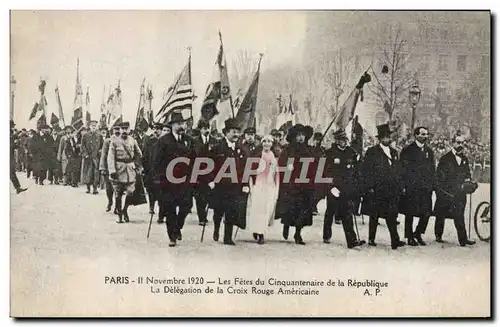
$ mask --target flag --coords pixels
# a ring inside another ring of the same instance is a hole
[[[59,118],[62,122],[64,126],[65,124],[64,115],[62,106],[60,97],[59,92],[58,86],[57,85],[55,90],[56,96],[56,98],[58,106],[59,116]]]
[[[100,123],[99,121],[100,128],[107,128],[107,115],[106,111],[105,94],[105,85],[103,88],[103,94],[100,109]]]
[[[200,121],[209,121],[217,116],[217,125],[223,125],[223,121],[232,116],[231,91],[230,87],[226,61],[221,34],[219,31],[220,45],[212,75],[212,82],[209,84],[205,93],[205,98],[201,108],[201,114]]]
[[[363,128],[359,122],[359,119],[357,114],[353,119],[351,123],[351,146],[358,154],[362,154],[363,150],[363,135],[364,133]]]
[[[282,105],[282,108],[280,112],[277,117],[276,125],[276,129],[287,132],[289,128],[291,128],[294,124],[295,126],[295,113],[293,109],[293,104],[292,95],[290,94],[289,104],[287,109],[287,106],[282,104],[281,94],[278,100],[278,106]]]
[[[53,126],[51,127],[56,127],[56,125],[59,125],[59,118],[53,113],[51,113],[51,117],[50,124]]]
[[[175,83],[172,87],[172,91],[164,104],[159,111],[156,116],[160,121],[167,122],[171,114],[175,111],[181,111],[189,110],[188,116],[192,118],[192,106],[194,94],[193,94],[191,78],[191,55],[189,55],[188,62],[179,75]]]
[[[39,106],[38,102],[36,102],[33,107],[31,113],[29,117],[29,120],[32,120],[36,116]]]
[[[144,87],[144,83],[145,81],[144,78],[140,88],[140,94],[139,101],[134,130],[146,132],[148,130],[149,126],[148,119],[146,111],[146,95]]]
[[[79,72],[79,58],[77,58],[77,73],[75,90],[75,94],[73,106],[73,115],[71,120],[71,124],[77,131],[84,125],[83,118],[83,94],[82,87],[80,83]]]
[[[364,84],[371,81],[371,77],[365,72],[358,83],[355,88],[350,94],[343,105],[341,107],[334,118],[334,122],[338,130],[339,129],[343,129],[345,130],[350,121],[353,119],[356,106],[361,96],[362,99],[362,90]]]
[[[90,99],[89,92],[89,88],[88,86],[86,91],[85,106],[86,110],[85,114],[86,118],[86,123],[88,127],[91,120],[91,114],[89,108],[90,110]]]
[[[242,130],[246,129],[248,127],[254,127],[255,121],[255,114],[256,106],[258,91],[258,87],[260,71],[260,67],[262,56],[261,54],[259,61],[257,70],[254,76],[249,88],[238,109],[236,117]]]
[[[107,126],[113,126],[122,122],[122,99],[121,94],[120,81],[118,81],[118,85],[109,96],[107,102],[108,106],[107,121]]]

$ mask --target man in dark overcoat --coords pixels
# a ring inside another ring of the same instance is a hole
[[[401,174],[397,151],[389,146],[392,142],[389,124],[377,125],[379,143],[367,150],[362,164],[361,173],[364,194],[361,212],[369,216],[369,246],[376,246],[375,240],[378,223],[378,218],[385,218],[391,239],[391,249],[395,249],[406,244],[400,240],[397,228],[397,220],[401,190]]]
[[[218,241],[220,226],[223,216],[224,218],[224,244],[229,245],[236,245],[232,239],[233,225],[242,229],[246,229],[246,209],[245,211],[249,190],[248,181],[243,181],[242,177],[246,163],[246,158],[244,150],[237,143],[240,133],[239,123],[236,119],[230,118],[225,121],[225,125],[222,131],[225,137],[219,141],[217,145],[211,150],[211,157],[214,159],[215,167],[212,174],[213,178],[209,185],[213,189],[213,193],[211,197],[212,206],[214,209],[214,230],[213,237],[214,241]],[[221,170],[230,172],[237,175],[235,180],[227,177],[217,179],[217,176]],[[236,172],[228,166],[229,160],[234,160]]]
[[[296,124],[288,131],[287,140],[289,143],[283,150],[278,160],[279,167],[286,167],[290,178],[285,178],[286,172],[280,172],[280,186],[276,210],[275,219],[281,219],[283,226],[283,236],[285,240],[288,239],[290,226],[295,227],[295,232],[294,239],[296,244],[306,245],[301,236],[301,230],[306,226],[312,226],[312,207],[313,201],[315,172],[310,163],[307,172],[307,177],[310,183],[303,183],[298,179],[305,164],[306,163],[299,161],[302,158],[315,159],[311,148],[306,142],[313,134],[313,127]]]
[[[445,218],[453,218],[458,237],[459,243],[462,246],[475,244],[474,241],[468,240],[465,225],[464,215],[466,203],[466,193],[464,187],[466,182],[470,181],[471,175],[468,159],[463,153],[464,149],[464,136],[455,135],[452,139],[452,149],[439,160],[436,175],[437,175],[436,200],[434,211],[436,217],[435,224],[435,231],[436,241],[442,243],[442,237],[444,229]]]
[[[65,130],[68,132],[68,136],[66,139],[66,144],[63,148],[65,152],[65,156],[67,160],[67,165],[66,169],[68,186],[69,185],[73,187],[78,187],[78,180],[79,168],[81,160],[80,147],[78,132],[71,126],[66,126]]]
[[[153,133],[148,136],[144,136],[142,145],[143,153],[142,162],[143,166],[144,184],[148,194],[149,206],[149,210],[150,214],[154,214],[154,210],[155,204],[159,199],[158,198],[159,194],[158,190],[155,190],[154,177],[153,161],[155,148],[160,137],[164,126],[162,123],[157,122],[152,125]],[[163,223],[163,217],[159,216],[158,223]]]
[[[194,196],[196,203],[197,214],[199,221],[199,225],[203,226],[208,222],[207,217],[209,201],[211,191],[208,185],[210,181],[210,175],[204,175],[197,178],[195,185]],[[210,123],[201,119],[197,126],[201,134],[195,138],[195,154],[196,158],[210,158],[210,154],[212,150],[218,142],[214,137],[210,135]],[[205,169],[207,168],[204,164],[200,169]]]
[[[33,154],[33,159],[35,166],[37,181],[38,185],[44,185],[43,182],[47,177],[47,173],[52,164],[53,152],[52,154],[54,140],[50,134],[51,129],[49,125],[45,124],[40,126],[41,131],[39,135],[36,139]]]
[[[87,193],[90,193],[90,188],[92,184],[93,190],[92,194],[98,194],[99,176],[99,165],[101,150],[103,143],[103,138],[97,129],[98,125],[97,121],[94,120],[89,122],[90,131],[83,136],[82,139],[81,145],[83,161],[82,183],[87,185]]]
[[[163,135],[159,138],[153,160],[153,165],[155,182],[158,186],[161,194],[160,205],[160,209],[166,217],[166,224],[168,236],[170,241],[169,246],[174,247],[178,241],[182,240],[182,230],[186,218],[190,211],[192,204],[192,189],[189,183],[190,178],[191,162],[193,156],[194,148],[192,139],[185,134],[187,121],[180,112],[174,112],[171,116],[171,133]],[[174,165],[170,163],[177,158],[182,158],[187,162],[178,162]]]
[[[354,209],[353,204],[358,191],[356,175],[356,171],[358,164],[358,155],[354,149],[348,146],[348,139],[344,130],[340,129],[334,132],[335,143],[326,152],[326,158],[325,177],[333,178],[333,183],[327,187],[327,206],[325,214],[323,229],[323,241],[328,244],[332,235],[333,216],[336,220],[340,220],[343,226],[345,236],[348,248],[352,248],[363,244],[358,240],[353,228],[353,213]]]
[[[429,218],[432,212],[432,193],[436,184],[436,177],[434,155],[433,150],[426,144],[429,136],[428,128],[424,127],[417,127],[414,131],[415,141],[410,144],[402,150],[400,157],[402,172],[403,193],[401,197],[400,208],[399,212],[405,215],[405,236],[410,246],[422,245],[426,245],[422,238],[426,230]],[[419,217],[419,221],[415,231],[413,229],[413,217]]]

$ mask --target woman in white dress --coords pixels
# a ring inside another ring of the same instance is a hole
[[[270,134],[262,138],[262,152],[257,154],[257,157],[260,157],[259,170],[258,174],[250,179],[250,191],[247,208],[247,217],[248,225],[247,229],[252,232],[255,240],[260,244],[264,244],[264,235],[268,228],[274,222],[274,212],[278,195],[279,185],[277,170],[277,160],[271,150],[273,143],[273,138]]]

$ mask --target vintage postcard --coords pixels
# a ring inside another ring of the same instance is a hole
[[[150,11],[14,10],[10,12],[10,316],[19,317],[491,317],[491,90],[491,13],[487,11]]]

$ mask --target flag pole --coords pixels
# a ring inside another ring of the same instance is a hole
[[[230,104],[232,116],[232,118],[235,118],[234,108],[232,95],[230,93],[229,98]],[[223,43],[221,32],[220,29],[218,33],[219,35],[220,42],[222,49],[224,48]],[[225,59],[225,54],[223,51],[223,55]],[[226,68],[227,70],[227,67]]]
[[[192,82],[191,65],[191,52],[192,48],[193,47],[189,46],[187,48],[189,55],[188,61],[189,71],[189,77],[190,83],[192,86]],[[189,118],[191,126],[190,128],[191,130],[194,124],[193,117],[193,105],[191,105],[190,114],[190,118]],[[193,95],[192,99],[193,103],[195,98],[194,91],[194,89],[193,91]]]

